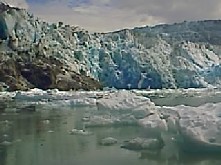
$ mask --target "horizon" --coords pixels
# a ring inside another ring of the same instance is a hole
[[[68,25],[78,26],[91,32],[101,32],[103,33],[117,31],[124,29],[131,29],[137,27],[153,26],[157,25],[168,24],[181,23],[185,21],[193,21],[216,20],[220,20],[221,16],[221,2],[217,0],[212,0],[209,2],[205,0],[198,0],[192,1],[188,0],[185,2],[182,0],[173,1],[175,0],[168,0],[166,3],[165,0],[138,0],[135,2],[131,0],[61,0],[0,0],[0,1],[5,2],[11,5],[26,9],[40,19],[51,23],[55,23],[61,21]],[[195,10],[198,8],[202,10]]]

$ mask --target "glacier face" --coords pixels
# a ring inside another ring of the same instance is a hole
[[[186,22],[170,25],[160,25],[153,27],[146,27],[129,29],[108,33],[90,33],[85,30],[75,26],[65,25],[62,22],[51,24],[42,21],[27,12],[26,10],[14,8],[10,8],[3,11],[0,15],[0,39],[1,37],[0,52],[2,55],[2,60],[6,60],[10,58],[19,59],[24,59],[31,63],[34,61],[45,58],[58,60],[64,65],[63,72],[65,72],[65,76],[61,73],[57,74],[55,79],[59,80],[71,77],[67,72],[73,71],[79,74],[91,77],[97,80],[107,87],[124,88],[172,88],[205,87],[219,83],[219,75],[216,68],[219,67],[221,50],[220,47],[220,33],[221,21],[208,21]],[[30,80],[25,77],[28,82]]]

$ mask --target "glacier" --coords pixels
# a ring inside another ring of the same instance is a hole
[[[91,33],[86,30],[76,26],[66,25],[61,22],[50,24],[39,19],[25,10],[14,7],[1,3],[0,18],[0,58],[1,62],[0,69],[0,91],[15,91],[13,92],[0,92],[0,101],[14,100],[18,106],[29,106],[29,109],[34,111],[32,105],[42,105],[50,107],[72,107],[83,106],[92,108],[82,118],[85,128],[96,127],[108,127],[133,125],[142,127],[147,131],[156,131],[166,146],[168,141],[163,137],[169,133],[182,149],[189,152],[221,152],[220,134],[221,135],[220,103],[213,104],[211,103],[194,107],[182,105],[171,107],[157,106],[146,96],[150,95],[164,97],[172,93],[183,95],[194,95],[198,96],[212,94],[220,84],[220,59],[221,49],[220,45],[221,21],[216,20],[185,22],[168,25],[159,25],[152,27],[147,26],[140,28],[128,29],[107,33]],[[125,147],[134,148],[149,148],[154,144],[161,149],[162,146],[158,139],[143,139],[139,137],[125,143]],[[86,135],[90,133],[73,128],[69,134]],[[114,90],[100,91],[102,87],[117,88]],[[144,92],[136,89],[149,89]],[[114,139],[106,139],[108,143]],[[18,111],[16,108],[10,111]]]
[[[131,29],[125,29],[108,33],[96,33],[90,32],[77,26],[67,25],[61,22],[50,24],[41,20],[28,12],[24,9],[13,7],[1,3],[2,9],[0,16],[0,24],[2,28],[0,31],[0,37],[1,41],[0,48],[0,58],[3,63],[0,67],[1,82],[6,83],[0,86],[0,90],[26,90],[30,88],[52,89],[57,88],[61,90],[81,89],[88,90],[100,89],[102,87],[113,87],[121,89],[172,88],[196,88],[214,86],[219,86],[220,78],[219,70],[220,66],[220,31],[221,21],[216,20],[185,22],[168,25],[159,25],[152,27],[149,26]],[[34,78],[35,74],[43,78]],[[6,72],[10,74],[5,76]]]

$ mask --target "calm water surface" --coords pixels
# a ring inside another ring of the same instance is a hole
[[[221,155],[187,155],[178,150],[176,144],[172,143],[164,148],[161,152],[139,152],[122,149],[120,146],[124,140],[129,140],[136,137],[141,137],[152,136],[141,128],[128,126],[120,127],[96,128],[88,129],[94,133],[90,136],[69,135],[68,131],[74,128],[83,128],[81,119],[85,111],[92,110],[88,107],[80,108],[58,108],[47,106],[31,106],[24,108],[22,108],[11,101],[11,103],[1,103],[0,110],[0,165],[114,165],[177,165],[221,165]],[[191,104],[200,104],[205,101],[205,98],[196,98],[194,101],[194,98],[178,98],[178,102],[174,99],[162,98],[160,99],[155,99],[156,102],[164,103],[167,105],[174,105],[180,103]],[[119,143],[113,146],[100,146],[99,142],[101,139],[110,136],[118,139]],[[214,99],[210,98],[207,100],[211,101],[218,102],[217,97],[214,97]]]

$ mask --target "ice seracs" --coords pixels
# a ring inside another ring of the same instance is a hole
[[[0,22],[2,29],[0,36],[0,50],[1,58],[5,58],[3,65],[7,67],[9,61],[13,59],[16,64],[24,62],[19,70],[13,69],[12,74],[16,70],[17,76],[10,74],[16,81],[11,84],[10,77],[0,81],[4,81],[11,91],[19,89],[25,90],[33,86],[44,89],[54,88],[58,88],[62,90],[77,89],[83,88],[87,90],[99,89],[101,87],[98,81],[104,86],[122,89],[126,88],[131,89],[139,88],[143,89],[152,88],[173,88],[206,87],[220,84],[220,44],[220,35],[221,20],[188,22],[170,25],[160,25],[153,27],[146,27],[130,29],[124,29],[119,31],[107,33],[90,33],[86,30],[75,26],[65,25],[62,22],[50,24],[40,20],[25,10],[14,8],[3,4]],[[43,73],[38,76],[48,77],[48,82],[43,79],[34,79],[29,75],[37,72],[31,68],[27,69],[26,62],[28,62],[39,68]],[[10,4],[16,4],[15,0],[3,0]],[[4,70],[1,65],[0,71],[2,75],[5,75]],[[40,65],[35,61],[41,61],[47,65]],[[10,63],[11,67],[15,64]]]

